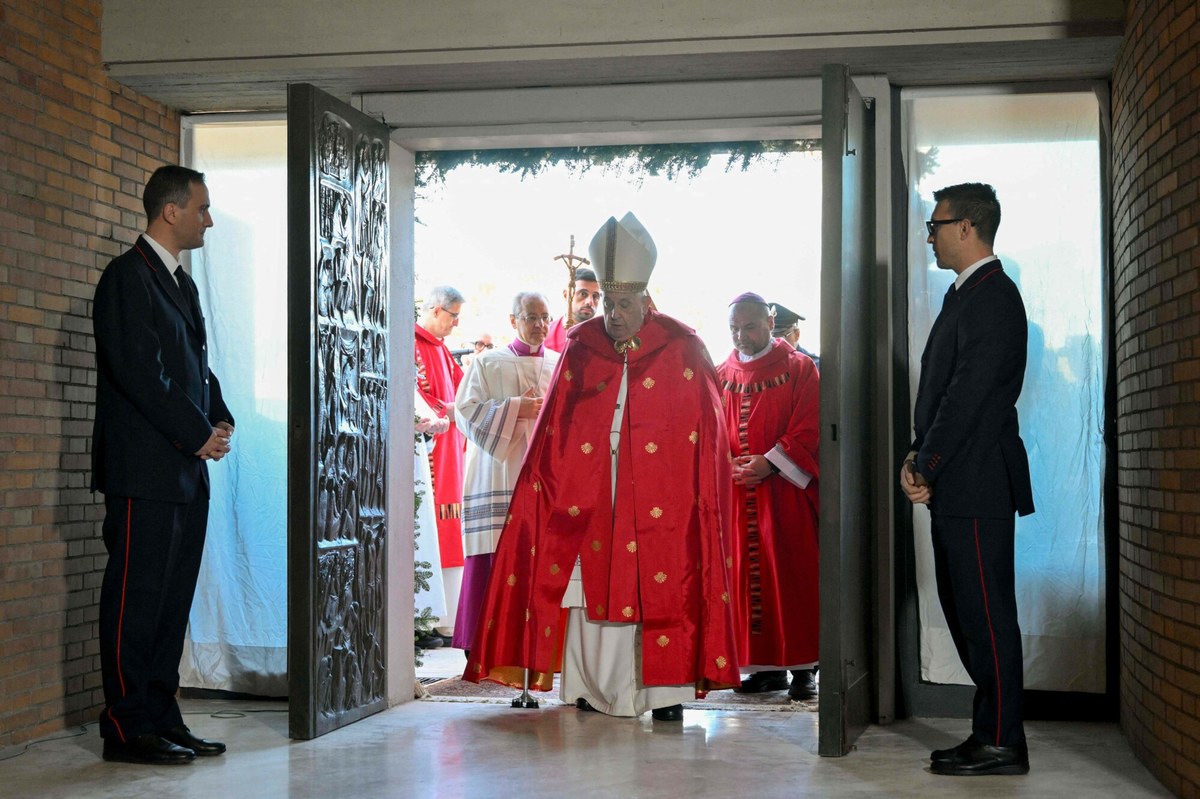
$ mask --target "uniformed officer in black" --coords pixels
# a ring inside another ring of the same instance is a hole
[[[955,748],[932,752],[931,771],[949,775],[1024,774],[1030,769],[1022,721],[1023,663],[1014,584],[1014,515],[1034,512],[1027,454],[1019,433],[1016,404],[1025,374],[1028,322],[1019,291],[992,250],[1001,208],[991,185],[972,183],[947,187],[935,193],[936,208],[926,226],[938,267],[955,271],[956,278],[931,329],[924,353],[914,413],[915,438],[900,473],[901,488],[913,503],[929,505],[938,594],[958,653],[976,686],[971,737]]]
[[[199,755],[220,755],[225,744],[198,738],[185,725],[175,698],[179,685],[179,665],[204,544],[209,500],[208,461],[219,461],[229,450],[235,422],[223,399],[218,380],[208,366],[205,326],[195,285],[177,261],[181,250],[202,247],[206,229],[213,226],[203,174],[177,165],[158,168],[146,185],[143,200],[148,219],[147,232],[104,269],[92,305],[97,362],[97,391],[92,456],[92,489],[105,493],[104,540],[109,556],[101,590],[99,620],[102,676],[106,707],[99,718],[106,760],[156,764],[187,763]]]

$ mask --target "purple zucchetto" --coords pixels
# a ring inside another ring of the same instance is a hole
[[[752,292],[745,292],[734,298],[729,304],[731,306],[740,303],[755,303],[770,307],[769,305],[762,296]]]

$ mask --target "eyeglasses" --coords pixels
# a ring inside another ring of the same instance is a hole
[[[543,324],[549,325],[551,321],[551,317],[548,315],[537,315],[521,314],[514,317],[516,318],[529,323],[541,322]]]
[[[954,219],[928,220],[925,223],[928,233],[930,236],[934,235],[938,227],[938,226],[965,221],[970,221],[965,218],[952,218]]]
[[[455,312],[451,311],[443,306],[437,306],[446,313],[450,315],[453,319],[457,320],[460,316],[460,312]]]
[[[493,349],[494,344],[481,341],[473,341],[472,345],[477,348],[489,349]]]

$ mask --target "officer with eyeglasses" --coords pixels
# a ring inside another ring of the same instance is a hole
[[[956,776],[1026,774],[1030,766],[1022,721],[1023,661],[1014,582],[1015,516],[1034,513],[1027,452],[1020,436],[1016,404],[1021,391],[1026,363],[1028,323],[1021,295],[992,250],[1000,219],[1000,204],[991,185],[968,182],[934,192],[936,206],[926,227],[938,268],[953,271],[956,276],[930,332],[924,353],[914,412],[914,439],[900,472],[901,489],[914,505],[928,505],[938,594],[957,652],[976,686],[971,734],[961,745],[931,753],[931,772]]]

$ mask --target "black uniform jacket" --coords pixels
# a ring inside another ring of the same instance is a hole
[[[932,328],[921,361],[921,372],[914,414],[916,469],[933,487],[930,511],[950,516],[977,518],[1010,518],[1014,510],[1024,516],[1034,511],[1027,453],[1020,435],[1016,405],[1022,386],[1026,362],[1028,323],[1025,309],[1017,288],[997,260],[983,264],[961,287],[948,296]]]
[[[194,454],[207,442],[216,421],[234,422],[223,400],[219,382],[208,366],[205,327],[194,282],[186,274],[179,286],[147,240],[141,236],[131,249],[112,261],[99,279],[92,308],[98,370],[96,410],[93,439],[91,488],[109,495],[182,503],[191,501],[198,491],[208,492],[207,464]]]

